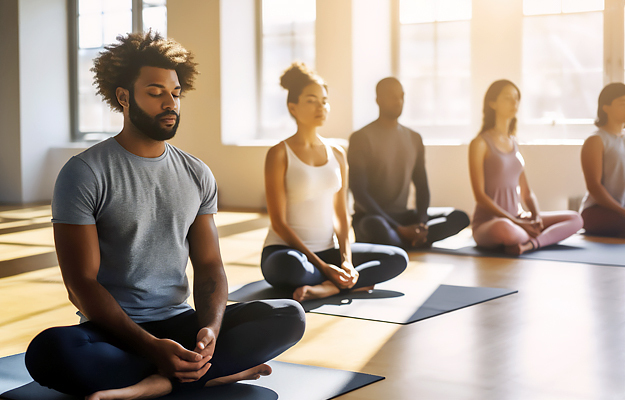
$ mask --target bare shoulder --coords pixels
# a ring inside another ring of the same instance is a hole
[[[346,152],[344,148],[338,144],[334,143],[330,143],[329,145],[332,149],[337,160],[342,164],[346,164],[347,157]]]
[[[582,150],[599,151],[603,151],[603,142],[600,136],[596,135],[592,135],[585,140],[583,146],[582,145]]]
[[[284,142],[279,142],[279,143],[271,147],[268,151],[266,157],[266,161],[275,161],[282,160],[286,158],[286,146]]]
[[[484,151],[487,149],[487,145],[485,140],[484,139],[481,135],[477,135],[474,139],[472,139],[469,145],[469,151],[472,152],[480,151]]]

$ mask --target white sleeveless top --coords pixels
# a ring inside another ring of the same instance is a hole
[[[334,224],[334,195],[341,189],[342,183],[340,166],[331,147],[324,142],[328,162],[320,166],[312,166],[302,162],[290,148],[287,143],[283,141],[287,154],[287,167],[285,175],[286,203],[286,222],[311,251],[318,252],[335,247]],[[264,245],[288,245],[270,226]]]
[[[615,135],[609,133],[600,128],[594,135],[599,136],[602,140],[604,149],[603,152],[603,160],[601,182],[608,192],[621,206],[625,207],[625,134]],[[587,192],[582,203],[581,211],[596,204],[597,204],[594,198]]]

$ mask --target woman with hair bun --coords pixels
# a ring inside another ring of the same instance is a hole
[[[524,171],[524,161],[519,151],[515,136],[517,119],[516,115],[520,100],[520,92],[516,85],[507,80],[500,80],[492,83],[485,95],[483,106],[483,125],[477,137],[472,140],[469,147],[469,165],[471,181],[476,203],[473,221],[473,236],[478,246],[486,248],[495,248],[503,246],[506,253],[517,255],[556,243],[572,235],[582,227],[582,220],[579,214],[573,211],[540,212],[537,200],[528,183]],[[524,211],[521,202],[526,206],[528,212]]]
[[[350,245],[347,203],[347,165],[345,151],[321,137],[316,130],[324,124],[330,109],[327,85],[320,77],[301,63],[293,63],[281,76],[281,86],[288,90],[287,105],[289,112],[296,122],[297,130],[294,135],[272,147],[267,153],[265,167],[265,185],[268,211],[271,223],[262,253],[261,268],[265,279],[274,287],[293,291],[293,298],[299,301],[330,296],[344,290],[369,290],[376,284],[390,279],[402,273],[407,265],[408,257],[404,250],[390,246],[356,243]]]
[[[604,88],[599,95],[596,125],[599,129],[592,135],[586,139],[581,152],[581,163],[588,191],[582,203],[582,215],[584,222],[584,227],[587,234],[603,236],[625,237],[625,136],[623,130],[625,126],[625,83],[611,83]]]

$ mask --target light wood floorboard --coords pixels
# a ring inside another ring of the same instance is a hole
[[[454,265],[443,283],[454,285],[499,287],[517,289],[519,293],[405,326],[307,313],[307,330],[301,342],[277,358],[283,361],[351,370],[381,375],[387,379],[339,397],[343,399],[573,399],[625,399],[625,268],[574,263],[498,258],[465,257],[428,253],[411,253],[410,258],[417,264],[434,269]],[[7,277],[0,280],[0,357],[25,351],[30,339],[40,331],[50,326],[76,323],[75,308],[70,304],[57,266]],[[267,222],[266,215],[256,213],[220,212],[215,218],[223,236],[219,242],[231,287],[262,279],[259,263]],[[51,226],[0,235],[0,261],[23,257],[52,249]],[[22,226],[39,224],[49,216],[49,205],[19,208],[0,207],[0,225]]]

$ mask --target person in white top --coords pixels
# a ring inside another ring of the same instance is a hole
[[[611,83],[601,91],[598,101],[598,117],[595,124],[599,129],[592,135],[586,139],[581,152],[581,162],[585,180],[588,191],[582,203],[581,212],[584,222],[584,227],[587,234],[603,236],[625,237],[625,137],[624,133],[625,121],[625,83]]]
[[[266,157],[265,168],[265,183],[267,207],[271,223],[262,254],[261,267],[265,279],[274,287],[293,291],[293,298],[299,301],[330,296],[344,290],[370,290],[375,284],[394,278],[406,269],[408,258],[406,252],[399,247],[358,243],[350,244],[347,202],[347,164],[345,151],[340,147],[329,143],[318,134],[317,130],[325,121],[329,112],[327,86],[321,78],[301,63],[293,63],[281,77],[281,85],[288,90],[287,107],[297,124],[297,133],[269,149]]]

